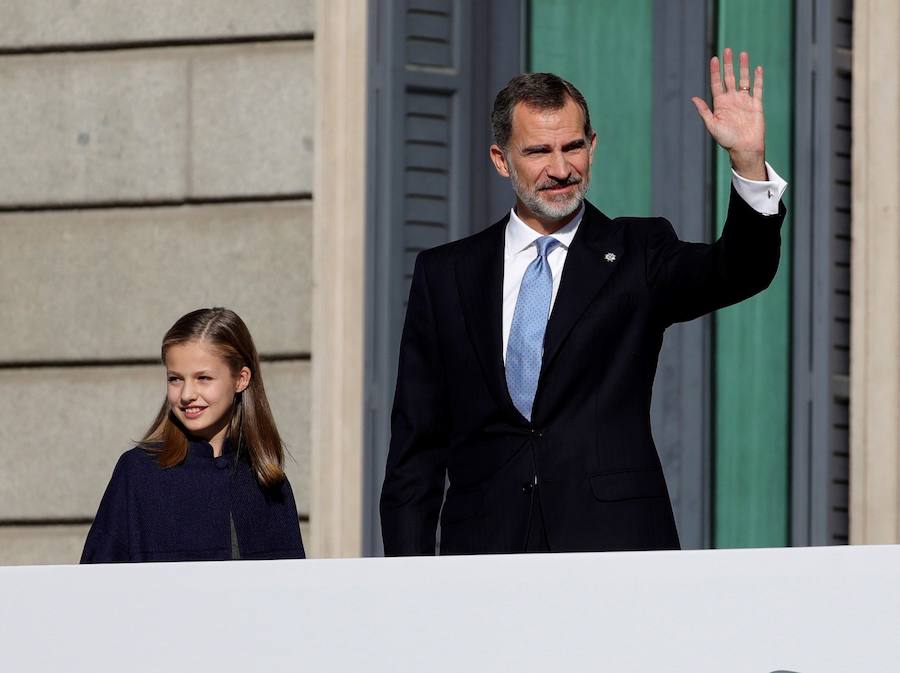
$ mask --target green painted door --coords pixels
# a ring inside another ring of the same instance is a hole
[[[716,547],[784,546],[788,544],[789,498],[789,448],[790,278],[791,272],[790,217],[782,233],[782,261],[773,284],[761,294],[741,304],[718,312],[715,319],[714,543]],[[780,175],[791,182],[792,106],[793,3],[783,0],[718,0],[717,35],[719,53],[726,46],[749,52],[752,64],[764,65],[764,101],[767,129],[767,160]],[[726,152],[716,149],[716,209],[719,232],[726,212],[731,180],[730,164]],[[784,200],[789,205],[789,191]]]
[[[530,71],[555,73],[570,81],[584,94],[591,112],[592,124],[598,136],[588,199],[611,217],[626,215],[650,215],[651,204],[652,44],[653,0],[531,0],[530,7],[528,62]]]
[[[784,228],[781,265],[774,284],[764,293],[736,307],[719,312],[715,320],[714,388],[713,535],[717,547],[781,546],[788,543],[789,408],[790,222]],[[528,59],[530,71],[553,71],[574,83],[587,97],[598,140],[589,199],[609,215],[651,215],[653,149],[652,145],[653,13],[656,2],[649,0],[529,0]],[[717,46],[749,51],[753,63],[762,63],[766,70],[767,160],[787,181],[791,180],[792,106],[793,2],[786,0],[719,0],[715,6]],[[717,149],[714,170],[714,206],[718,233],[726,213],[731,177],[727,153]]]

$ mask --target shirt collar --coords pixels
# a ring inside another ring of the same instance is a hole
[[[516,213],[513,206],[507,226],[505,239],[506,245],[505,251],[507,255],[515,255],[529,248],[541,235],[522,221]],[[583,202],[571,221],[551,235],[560,242],[561,246],[566,249],[571,245],[585,211],[585,206]]]

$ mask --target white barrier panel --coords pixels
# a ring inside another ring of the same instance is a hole
[[[550,672],[579,671],[713,673],[858,673],[900,671],[900,546],[797,549],[259,562],[237,562],[0,568],[0,671],[42,673],[180,671],[253,672]]]

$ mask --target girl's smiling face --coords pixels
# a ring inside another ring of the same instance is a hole
[[[167,373],[167,397],[171,410],[190,434],[204,439],[212,444],[215,456],[221,454],[223,441],[227,434],[235,395],[245,389],[249,383],[251,374],[249,368],[244,367],[237,373],[232,372],[224,358],[212,346],[197,340],[170,346],[165,352],[165,362]]]

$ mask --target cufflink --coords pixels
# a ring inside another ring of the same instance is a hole
[[[616,255],[613,253],[609,252],[605,254],[604,259],[607,262],[611,263],[616,261]]]

